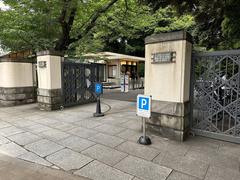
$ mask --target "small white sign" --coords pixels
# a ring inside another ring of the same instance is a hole
[[[129,76],[127,75],[125,75],[125,92],[128,92],[129,90]]]
[[[138,95],[137,98],[137,115],[141,117],[150,118],[151,116],[151,96],[142,95]]]

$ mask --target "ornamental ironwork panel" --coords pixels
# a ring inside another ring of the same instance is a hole
[[[240,143],[240,86],[240,53],[239,49],[234,51],[219,51],[207,53],[202,53],[194,54],[193,57],[192,68],[193,66],[192,77],[192,120],[191,125],[193,130],[195,130],[201,134],[215,138],[236,142]]]
[[[96,101],[96,97],[94,93],[94,83],[98,81],[99,81],[99,66],[96,64],[87,64],[72,62],[65,61],[62,66],[63,92],[63,97],[64,105],[65,107],[89,103],[94,102]]]

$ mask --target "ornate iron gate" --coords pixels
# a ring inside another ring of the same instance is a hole
[[[232,51],[220,51],[194,54],[192,60],[193,58],[192,87],[192,118],[191,125],[196,134],[229,141],[240,143],[240,80],[240,50],[234,50]]]
[[[62,67],[63,67],[62,71],[63,81],[63,97],[64,105],[65,107],[83,104],[94,102],[96,101],[96,98],[94,94],[94,83],[98,81],[99,81],[99,67],[102,65],[94,64],[87,64],[72,62],[64,61]]]

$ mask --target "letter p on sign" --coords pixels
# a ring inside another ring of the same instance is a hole
[[[151,117],[151,96],[139,95],[138,94],[137,101],[137,115],[142,117],[149,118]]]

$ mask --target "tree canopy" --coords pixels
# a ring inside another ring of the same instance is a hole
[[[28,49],[35,51],[47,49],[53,49],[76,55],[88,52],[101,51],[111,51],[141,56],[144,56],[144,38],[154,33],[174,31],[184,29],[190,32],[193,36],[196,47],[203,47],[207,49],[235,49],[240,47],[240,27],[238,23],[240,19],[240,0],[211,1],[203,0],[172,0],[166,1],[144,0],[1,0],[10,7],[4,10],[0,10],[0,42],[1,46],[14,51]]]

